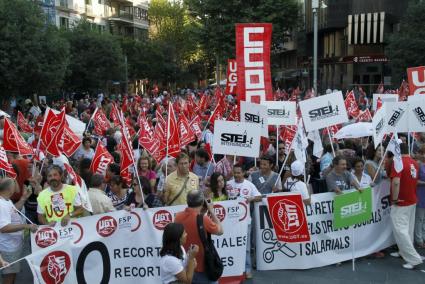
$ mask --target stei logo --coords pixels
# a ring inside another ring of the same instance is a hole
[[[165,210],[160,210],[154,214],[153,217],[153,224],[156,229],[160,230],[164,230],[165,226],[172,222],[172,215],[169,211]]]
[[[419,122],[420,122],[421,126],[425,126],[425,114],[422,108],[420,107],[416,107],[413,111],[415,115]]]
[[[274,205],[271,211],[275,224],[280,227],[280,229],[289,234],[293,234],[300,230],[305,222],[304,216],[302,212],[303,208],[302,208],[296,203],[290,200],[281,200]]]
[[[36,232],[35,237],[35,241],[37,245],[41,248],[45,248],[50,246],[56,243],[58,239],[58,235],[56,231],[51,228],[47,227],[41,229]]]
[[[221,221],[219,222],[223,222],[226,216],[226,211],[224,207],[222,205],[218,204],[214,204],[214,212],[219,220]]]
[[[241,134],[229,133],[222,133],[221,136],[221,145],[226,146],[242,147],[251,148],[253,143],[253,139],[251,136],[250,140],[247,135],[247,134],[246,130],[245,132]]]
[[[107,237],[111,235],[116,231],[117,227],[117,222],[113,217],[109,216],[105,216],[101,218],[100,218],[97,223],[96,225],[96,229],[99,235],[103,237]]]
[[[264,120],[262,119],[261,118],[259,114],[257,114],[245,113],[245,120],[246,122],[257,123],[262,125],[264,124]]]
[[[289,118],[290,114],[290,112],[285,110],[285,108],[281,109],[268,109],[267,112],[270,117],[283,118]]]
[[[384,119],[382,118],[377,125],[376,124],[375,131],[376,135],[378,135],[383,129],[384,123]]]
[[[341,207],[341,218],[347,218],[355,216],[363,213],[366,212],[367,208],[367,203],[360,200],[358,202]]]
[[[401,118],[405,111],[403,109],[399,108],[395,110],[392,111],[394,111],[391,117],[388,122],[388,125],[395,127],[398,122]]]
[[[41,275],[43,279],[46,284],[59,284],[64,283],[65,279],[67,275],[70,270],[71,264],[71,258],[66,252],[62,251],[53,251],[45,256],[42,261],[40,265],[40,269]]]
[[[332,105],[332,104],[329,100],[328,102],[328,106],[322,107],[315,109],[309,111],[309,116],[311,120],[311,121],[315,121],[325,119],[330,117],[339,115],[339,112],[338,105]]]

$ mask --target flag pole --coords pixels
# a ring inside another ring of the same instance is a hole
[[[296,139],[294,138],[291,143],[288,154],[286,156],[281,169],[280,170],[278,176],[278,180],[277,178],[275,183],[274,186],[276,186],[279,180],[284,168],[291,153],[291,151],[293,144]]]
[[[329,127],[325,128],[327,129],[328,135],[330,142],[331,147],[333,155],[333,157],[337,156],[335,154],[335,150],[333,144],[333,142],[331,136]]]
[[[374,177],[372,181],[372,183],[374,183],[382,166],[383,162],[388,151],[388,147],[386,147],[385,151],[382,156],[380,163]],[[391,139],[393,139],[394,135],[393,135]],[[381,142],[381,147],[383,147],[382,144]]]
[[[410,132],[408,132],[408,142],[407,140],[408,144],[408,153],[410,157],[411,155],[411,149],[410,144],[411,146],[411,141]]]
[[[168,175],[168,162],[169,144],[170,126],[170,101],[168,107],[167,125],[166,143],[166,153],[165,160],[166,164],[165,173],[165,179]]]
[[[279,147],[279,125],[276,125],[276,165],[278,168],[279,152],[278,153],[279,149],[278,151]]]
[[[354,226],[351,226],[352,240],[352,267],[353,273],[355,270],[355,244],[354,235],[355,233]]]

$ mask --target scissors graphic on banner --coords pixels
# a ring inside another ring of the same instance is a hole
[[[274,232],[270,229],[265,229],[262,233],[262,240],[264,243],[273,245],[263,251],[263,259],[266,263],[270,263],[273,262],[275,253],[279,251],[289,257],[292,258],[296,257],[297,255],[292,249],[287,246],[287,243],[285,243],[278,241],[274,236]]]

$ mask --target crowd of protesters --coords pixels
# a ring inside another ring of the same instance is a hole
[[[88,193],[93,210],[92,214],[98,214],[119,210],[127,210],[177,205],[188,205],[187,209],[176,216],[175,222],[167,226],[164,232],[161,254],[161,278],[164,283],[179,281],[186,283],[209,283],[204,274],[202,243],[196,231],[196,217],[199,213],[209,211],[211,216],[204,220],[205,231],[214,234],[222,234],[223,230],[210,203],[243,197],[248,202],[260,202],[264,195],[282,192],[299,192],[305,204],[310,205],[312,194],[330,191],[340,194],[344,191],[354,188],[359,190],[377,184],[386,179],[391,179],[393,187],[397,187],[397,196],[392,196],[392,219],[399,252],[391,255],[403,257],[406,262],[404,268],[411,269],[422,262],[414,247],[425,248],[425,133],[418,133],[414,140],[411,155],[408,154],[407,136],[401,134],[404,169],[401,173],[395,173],[391,153],[383,154],[388,138],[382,147],[374,148],[371,138],[332,140],[325,134],[322,139],[324,149],[320,158],[313,155],[313,143],[307,147],[307,164],[298,161],[281,136],[277,137],[275,127],[269,127],[269,137],[262,142],[260,159],[213,154],[210,151],[214,134],[213,122],[207,123],[214,108],[213,91],[202,94],[211,97],[211,104],[198,112],[204,128],[201,136],[182,148],[178,157],[157,160],[138,144],[138,114],[142,111],[153,126],[157,121],[156,114],[158,109],[167,109],[168,104],[191,96],[194,101],[200,101],[198,92],[183,91],[175,95],[165,92],[142,95],[115,96],[99,95],[95,97],[86,96],[79,99],[70,98],[49,102],[49,107],[59,109],[65,108],[66,113],[88,124],[81,146],[70,159],[71,164],[89,188]],[[35,231],[38,225],[67,225],[71,219],[89,215],[84,209],[76,186],[71,184],[64,167],[48,154],[43,163],[8,151],[7,156],[17,174],[16,179],[6,178],[4,174],[0,182],[0,266],[10,263],[22,257],[23,237],[25,230]],[[132,145],[136,161],[131,182],[127,182],[121,177],[119,145],[122,137],[115,125],[101,137],[93,134],[90,119],[96,108],[101,108],[109,119],[113,102],[119,106],[135,131]],[[18,110],[22,112],[30,125],[34,127],[38,118],[43,116],[47,108],[46,102],[34,102],[30,99],[19,102],[13,97],[6,109],[12,120],[16,119]],[[91,161],[97,143],[102,143],[114,158],[114,162],[109,164],[105,176],[90,172]],[[19,262],[1,270],[4,283],[14,283],[15,275],[20,271]],[[251,247],[251,225],[249,225],[247,248],[246,277],[252,278]],[[35,149],[39,141],[37,135],[22,134]],[[237,101],[231,96],[226,98],[227,111],[223,116],[227,116]],[[4,119],[0,116],[0,139],[3,134]],[[23,213],[27,219],[23,219],[17,210]],[[375,257],[384,257],[382,251]],[[381,159],[385,159],[383,165],[379,166]]]

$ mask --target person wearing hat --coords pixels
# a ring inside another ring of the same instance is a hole
[[[291,177],[287,178],[283,186],[284,190],[284,191],[291,192],[300,193],[302,198],[305,205],[307,205],[311,204],[311,200],[306,183],[303,181],[305,168],[304,163],[298,160],[295,160],[291,165]]]

